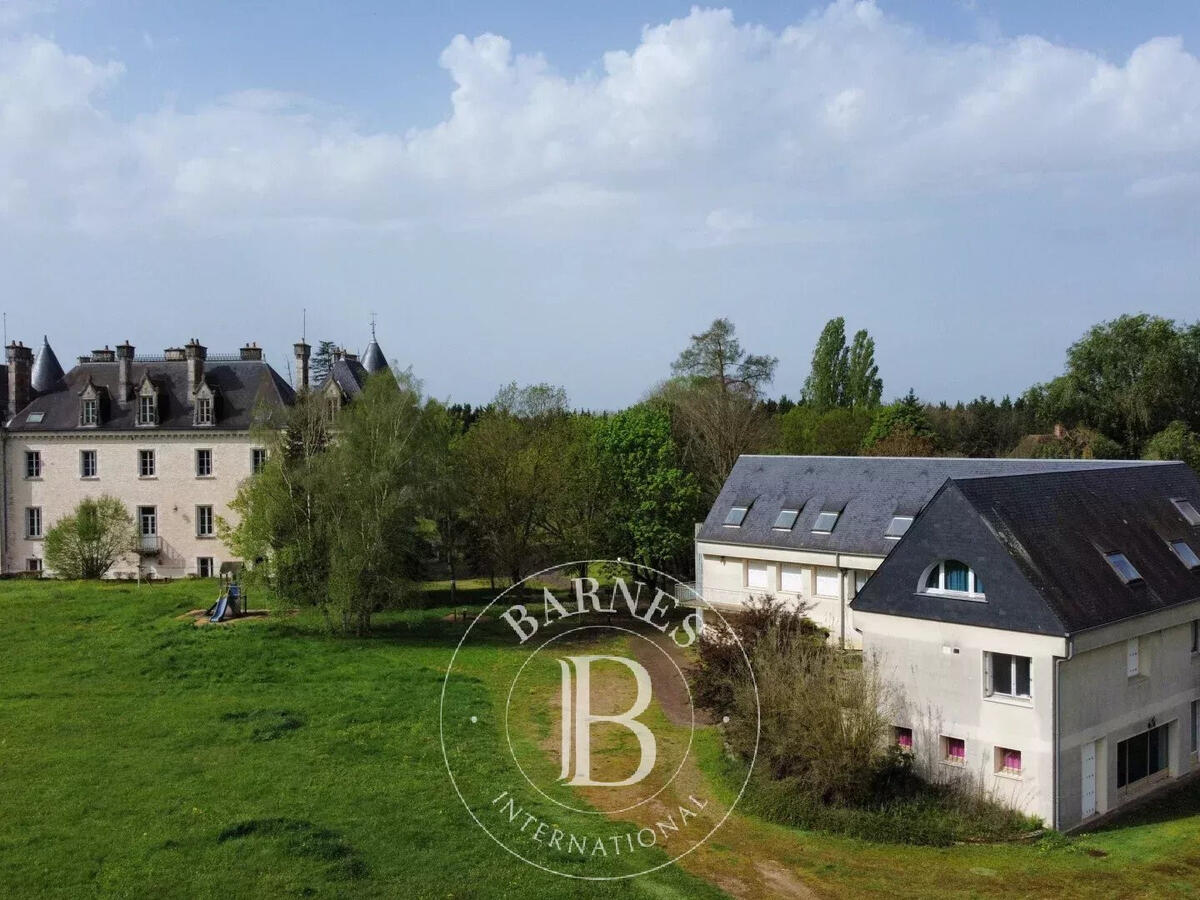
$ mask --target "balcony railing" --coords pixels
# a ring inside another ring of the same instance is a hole
[[[161,538],[157,535],[142,535],[138,537],[137,551],[142,555],[158,555],[161,550]]]

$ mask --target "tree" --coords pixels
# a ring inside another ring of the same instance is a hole
[[[311,361],[310,374],[313,387],[320,385],[328,376],[331,370],[337,345],[334,341],[320,340]]]
[[[879,405],[883,386],[874,357],[875,343],[866,330],[859,330],[855,335],[848,353],[846,381],[842,399],[844,405],[853,409],[873,409]]]
[[[223,519],[218,520],[218,533],[236,557],[264,564],[252,571],[251,577],[269,577],[277,595],[299,605],[323,607],[326,603],[330,554],[325,506],[327,500],[320,462],[330,443],[328,414],[320,398],[312,392],[299,394],[295,404],[279,417],[261,423],[256,430],[257,438],[268,450],[267,466],[241,484],[230,508],[240,515],[236,526],[231,526]]]
[[[1200,425],[1200,325],[1181,326],[1169,319],[1144,314],[1128,315],[1095,326],[1069,348],[1065,374],[1046,385],[1035,385],[1026,395],[1047,423],[1083,424],[1115,438],[1130,456],[1138,456],[1148,438],[1178,419],[1194,428]]]
[[[706,331],[691,337],[691,342],[672,365],[673,374],[681,377],[696,378],[715,383],[726,393],[735,393],[757,399],[763,387],[772,381],[778,361],[775,357],[749,354],[743,350],[736,336],[734,324],[727,318],[715,319]]]
[[[685,470],[673,438],[669,412],[663,405],[644,403],[625,410],[605,420],[597,433],[597,442],[604,456],[605,482],[614,506],[610,517],[614,538],[612,554],[660,571],[677,572],[688,570],[692,567],[693,524],[702,514],[701,490],[696,477]]]
[[[703,489],[714,498],[739,455],[763,449],[770,433],[770,420],[760,404],[762,389],[772,380],[777,361],[774,357],[748,354],[736,338],[733,324],[727,319],[716,319],[705,332],[692,336],[691,342],[671,367],[676,377],[661,391],[661,397],[670,404],[684,457],[700,478]]]
[[[929,455],[935,451],[935,434],[930,424],[923,405],[911,389],[904,397],[890,405],[879,409],[863,442],[863,448],[870,455],[901,455],[906,456]]]
[[[544,438],[549,442],[548,454],[557,461],[550,474],[550,495],[542,523],[550,547],[557,560],[580,560],[579,573],[582,578],[588,575],[587,561],[611,555],[614,534],[619,524],[613,520],[618,491],[610,480],[604,446],[601,439],[607,424],[605,419],[588,414],[554,417]]]
[[[1177,420],[1155,435],[1148,441],[1142,458],[1148,460],[1179,460],[1185,462],[1194,470],[1200,473],[1200,435],[1190,429],[1185,422]]]
[[[46,565],[58,576],[79,579],[95,579],[103,577],[118,559],[133,551],[135,544],[134,521],[121,501],[114,497],[105,495],[97,498],[87,498],[81,501],[72,513],[60,519],[46,534],[44,540]]]
[[[860,408],[851,409],[838,407],[822,410],[805,405],[795,407],[780,418],[780,445],[784,453],[802,455],[824,455],[837,456],[856,455],[861,451],[864,439],[872,423],[872,413],[868,410]]]
[[[820,335],[814,349],[810,373],[805,383],[802,397],[805,403],[819,409],[826,409],[843,405],[843,393],[845,389],[849,370],[849,361],[845,338],[844,317],[837,317],[828,321]]]
[[[404,605],[413,595],[412,583],[418,574],[422,552],[431,535],[428,488],[433,476],[431,442],[441,433],[430,427],[431,408],[424,406],[413,383],[379,375],[368,378],[361,393],[341,413],[337,438],[320,463],[330,558],[327,604],[344,631],[362,635],[370,630],[372,615],[382,609]]]

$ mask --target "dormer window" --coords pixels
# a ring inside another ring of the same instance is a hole
[[[195,390],[193,407],[194,411],[194,426],[211,426],[215,424],[215,403],[216,395],[212,388],[206,383],[202,382]]]
[[[150,426],[159,424],[158,390],[147,376],[143,380],[138,392],[138,400],[136,424],[140,426]]]
[[[83,389],[79,392],[80,402],[80,410],[79,423],[81,427],[97,427],[100,423],[101,414],[100,391],[89,378]]]
[[[943,560],[934,565],[926,572],[921,589],[923,593],[942,594],[977,599],[984,598],[984,587],[982,578],[967,565],[957,560]]]

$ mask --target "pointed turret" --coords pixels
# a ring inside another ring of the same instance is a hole
[[[48,338],[44,336],[43,345],[37,355],[32,368],[31,385],[32,389],[39,393],[46,393],[54,390],[59,384],[63,378],[64,372],[54,352],[48,342]]]
[[[366,350],[363,355],[361,361],[368,374],[374,374],[388,369],[388,364],[382,350],[376,340],[374,322],[371,323],[371,339]]]

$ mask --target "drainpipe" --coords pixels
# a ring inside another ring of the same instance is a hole
[[[838,569],[839,575],[840,631],[840,642],[841,650],[845,652],[846,646],[846,596],[845,573],[841,563],[840,554],[836,554],[834,559]]]
[[[1074,654],[1074,638],[1069,636],[1067,640],[1067,657],[1054,659],[1053,679],[1054,712],[1053,721],[1052,760],[1053,781],[1052,786],[1052,828],[1058,831],[1060,819],[1059,800],[1061,726],[1061,699],[1060,695],[1061,685],[1060,667],[1063,662],[1070,661]],[[1097,773],[1097,779],[1101,776]]]

